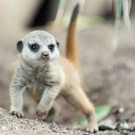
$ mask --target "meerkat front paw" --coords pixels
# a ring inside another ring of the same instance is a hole
[[[36,113],[37,116],[41,118],[42,117],[46,117],[48,112],[48,111],[37,110]]]
[[[42,108],[39,106],[37,108],[36,115],[41,118],[44,117],[46,117],[48,113],[48,110],[46,110]]]
[[[15,110],[11,110],[10,113],[12,115],[14,115],[18,118],[23,118],[23,113]]]

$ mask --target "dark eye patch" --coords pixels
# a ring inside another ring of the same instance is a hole
[[[36,52],[40,49],[40,46],[39,45],[35,43],[36,44],[30,44],[29,47],[31,51]]]
[[[55,45],[54,44],[50,44],[48,47],[51,52],[54,51],[55,47]]]

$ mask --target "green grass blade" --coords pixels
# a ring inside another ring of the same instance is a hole
[[[115,21],[115,28],[114,35],[113,39],[112,46],[113,51],[116,51],[118,43],[118,37],[120,22],[121,17],[122,5],[122,0],[117,0],[116,3],[116,8]]]
[[[109,113],[110,113],[111,109],[114,105],[108,104],[109,105],[104,105],[96,107],[95,112],[96,110],[96,113],[97,121],[99,121],[106,117]]]
[[[97,121],[99,121],[103,119],[109,114],[111,110],[114,105],[115,104],[109,104],[105,105],[99,106],[95,108],[96,113]],[[79,120],[73,124],[74,127],[78,125],[87,125],[88,123],[86,118],[84,116],[83,118]]]
[[[118,37],[118,35],[119,28],[121,15],[122,5],[122,0],[117,0],[116,9],[115,22],[115,33]]]

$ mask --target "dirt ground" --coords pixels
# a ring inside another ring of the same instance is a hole
[[[120,29],[119,38],[119,42],[117,50],[114,52],[112,48],[112,43],[113,31],[114,29],[111,24],[106,24],[105,26],[84,30],[78,33],[78,43],[80,62],[81,68],[80,73],[87,93],[96,106],[104,104],[113,103],[117,104],[117,108],[122,108],[125,110],[124,119],[129,123],[135,123],[135,109],[134,105],[135,101],[135,41],[134,37],[135,35],[134,27],[129,31],[122,25]],[[24,102],[24,113],[26,119],[20,120],[7,114],[10,105],[9,90],[9,86],[13,72],[14,68],[14,64],[17,57],[16,42],[29,31],[25,31],[17,33],[4,33],[0,32],[0,43],[1,47],[0,52],[0,107],[1,107],[7,110],[0,109],[0,134],[7,134],[11,131],[11,134],[67,134],[88,134],[80,130],[75,130],[70,127],[77,120],[84,116],[68,104],[61,98],[56,101],[58,105],[58,112],[54,122],[57,124],[49,124],[36,120],[35,109],[36,111],[36,105],[29,96],[25,95]],[[66,31],[61,31],[63,32],[53,33],[58,41],[60,42],[61,53],[64,54],[64,47],[65,43]],[[106,131],[100,131],[96,134],[118,135],[116,134],[135,134],[135,132],[131,131],[120,131],[114,130],[112,131],[108,130]],[[107,118],[114,120],[115,116],[113,113],[114,108],[111,113]]]

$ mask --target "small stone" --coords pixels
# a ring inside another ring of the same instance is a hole
[[[14,128],[18,130],[18,127],[17,126]]]
[[[23,120],[20,120],[20,123],[23,123]]]
[[[116,123],[112,123],[114,122],[111,120],[107,120],[103,122],[99,125],[99,130],[114,130],[116,127]]]
[[[5,132],[6,128],[5,126],[4,126],[2,126],[2,130],[4,130]]]
[[[128,125],[125,121],[124,123],[120,123],[118,127],[120,129],[125,130],[129,130],[130,128],[129,123]]]

